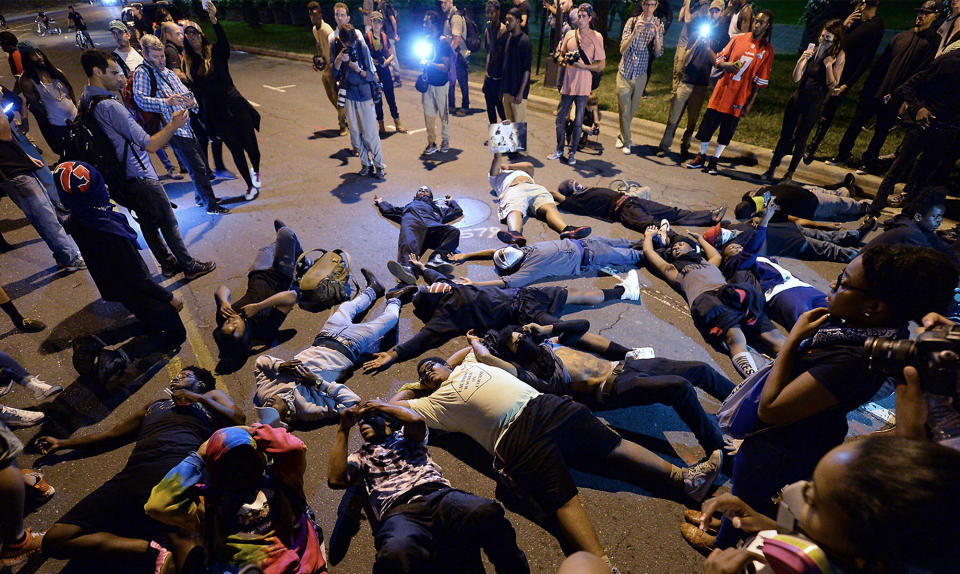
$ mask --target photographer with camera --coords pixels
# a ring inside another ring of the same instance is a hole
[[[884,176],[870,210],[871,215],[879,215],[885,206],[900,207],[928,183],[943,182],[953,165],[955,156],[955,147],[960,136],[960,108],[957,104],[956,95],[960,87],[960,50],[952,50],[935,59],[931,64],[911,77],[896,90],[894,95],[903,99],[899,114],[907,132],[892,164]],[[906,181],[904,192],[894,198],[890,197],[898,181]]]
[[[675,84],[671,98],[668,119],[657,152],[657,157],[664,157],[671,147],[677,127],[686,110],[687,122],[681,141],[680,163],[688,160],[690,142],[696,128],[700,113],[706,98],[711,77],[711,71],[718,54],[729,41],[729,37],[723,29],[723,0],[713,0],[710,4],[707,16],[695,16],[686,25],[698,35],[692,46],[688,44],[683,58],[676,63],[679,79]]]
[[[364,43],[358,39],[356,31],[351,24],[345,23],[339,27],[339,41],[344,46],[332,63],[333,69],[338,78],[339,90],[338,105],[345,107],[352,141],[356,143],[362,165],[359,175],[364,176],[371,175],[379,180],[385,177],[385,170],[373,99],[379,95],[380,88],[375,71],[371,66],[370,54]]]
[[[337,111],[340,135],[345,135],[347,131],[345,110],[337,106],[337,94],[336,83],[330,65],[330,44],[329,39],[334,33],[333,28],[323,20],[321,8],[318,2],[312,1],[307,6],[309,17],[312,24],[312,31],[315,41],[315,54],[313,58],[313,69],[321,73],[321,82],[328,99],[333,107]]]
[[[428,143],[421,155],[431,155],[438,151],[445,152],[449,151],[449,140],[450,136],[448,94],[449,70],[453,63],[454,54],[449,42],[441,36],[442,22],[440,14],[435,11],[429,10],[424,14],[423,25],[425,36],[417,46],[417,54],[420,59],[422,72],[416,83],[417,90],[421,93]],[[437,147],[439,138],[441,147]]]
[[[563,79],[560,90],[560,99],[556,116],[556,151],[547,157],[548,160],[564,159],[564,146],[566,139],[566,123],[572,106],[576,106],[573,130],[569,148],[569,156],[565,159],[570,166],[576,164],[575,154],[578,148],[587,101],[591,92],[595,73],[601,73],[606,63],[602,34],[590,28],[594,10],[590,3],[581,3],[577,10],[577,28],[568,32],[560,43],[554,57],[563,68]]]
[[[396,132],[406,133],[400,122],[394,89],[394,82],[391,70],[392,63],[396,60],[395,46],[384,31],[384,15],[377,10],[371,13],[371,29],[366,32],[366,38],[370,53],[376,67],[377,76],[380,80],[383,98],[387,101],[394,123]],[[381,136],[386,134],[384,122],[382,98],[375,100],[376,115]]]
[[[871,399],[889,377],[887,372],[875,368],[864,346],[869,337],[906,338],[908,322],[946,308],[958,279],[958,271],[944,254],[928,248],[899,246],[871,246],[850,262],[831,285],[826,308],[813,309],[800,316],[772,365],[754,375],[746,384],[760,385],[757,400],[744,399],[737,409],[733,427],[727,430],[745,437],[734,462],[732,493],[761,513],[771,517],[776,510],[770,499],[783,485],[808,478],[821,457],[843,442],[848,429],[845,415]],[[713,547],[732,548],[745,534],[725,517],[716,538],[699,529],[682,529],[685,539],[704,553]]]
[[[620,133],[616,145],[626,155],[630,155],[632,142],[630,126],[638,109],[646,87],[652,60],[662,55],[664,30],[662,21],[654,15],[659,0],[642,0],[624,24],[620,44],[621,58],[616,81],[620,127]]]

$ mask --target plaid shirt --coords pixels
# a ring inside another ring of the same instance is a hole
[[[660,44],[660,50],[654,57],[662,56],[663,50],[663,28],[662,26],[651,31],[644,27],[641,28],[623,53],[619,66],[619,72],[626,80],[632,80],[648,72],[650,56],[648,46],[655,36],[659,36]],[[627,40],[633,32],[635,26],[641,25],[641,15],[629,19],[622,30],[621,42]]]
[[[181,106],[168,106],[165,100],[174,94],[190,93],[189,89],[181,82],[174,71],[165,68],[161,70],[144,61],[133,73],[133,90],[135,102],[142,110],[161,114],[165,123],[171,122],[173,112],[183,108]],[[190,126],[189,120],[186,125],[176,131],[175,135],[188,138],[195,138]],[[151,80],[149,75],[152,71],[156,79],[156,96],[151,98]],[[197,112],[199,107],[195,105],[190,111]]]

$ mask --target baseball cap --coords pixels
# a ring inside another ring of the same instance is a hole
[[[186,29],[192,28],[202,35],[202,30],[196,22],[188,20],[183,20],[179,22],[181,26],[185,33]]]
[[[506,270],[511,268],[520,262],[524,255],[523,251],[519,248],[511,245],[497,250],[494,252],[493,261],[497,269],[502,270]]]
[[[112,31],[113,30],[117,30],[123,32],[129,32],[129,30],[125,23],[118,19],[115,19],[110,21],[108,26],[108,30]]]
[[[943,7],[941,0],[927,0],[915,11],[922,13],[938,13],[942,11]]]
[[[725,7],[725,3],[724,0],[713,0],[710,4],[710,9],[718,8],[722,11]]]

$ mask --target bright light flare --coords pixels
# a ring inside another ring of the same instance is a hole
[[[413,49],[416,56],[419,60],[429,60],[433,55],[433,49],[434,51],[433,43],[425,39],[419,39],[414,45]]]
[[[699,37],[710,38],[712,31],[712,27],[708,24],[704,24],[699,27],[698,32]]]

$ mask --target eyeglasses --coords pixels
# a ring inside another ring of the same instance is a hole
[[[844,283],[844,281],[847,277],[844,270],[842,270],[835,280],[833,287],[833,292],[837,292],[842,288],[845,290],[851,291],[868,292],[868,289],[863,288],[850,285],[849,283]]]
[[[427,361],[423,366],[421,370],[420,379],[422,380],[429,374],[433,372],[433,371],[439,363],[435,361]]]

